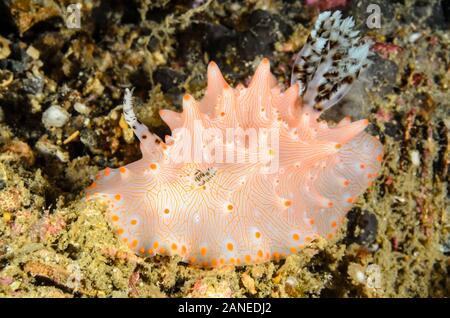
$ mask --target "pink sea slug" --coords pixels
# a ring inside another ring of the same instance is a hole
[[[132,94],[126,90],[123,106],[126,120],[141,142],[142,159],[117,169],[107,168],[99,173],[87,192],[87,198],[101,200],[108,205],[110,218],[120,238],[139,254],[146,255],[180,255],[185,262],[210,267],[259,263],[296,253],[318,236],[331,239],[355,200],[372,182],[379,172],[382,159],[382,144],[376,139],[363,131],[369,123],[366,119],[355,121],[346,118],[333,127],[318,119],[322,112],[334,105],[346,94],[362,69],[368,64],[369,44],[360,39],[351,18],[342,19],[340,11],[321,13],[307,42],[297,57],[292,76],[292,86],[283,92],[270,70],[270,63],[266,58],[261,61],[248,87],[242,85],[232,88],[226,82],[214,61],[208,65],[206,93],[199,102],[189,95],[183,96],[183,113],[163,110],[159,113],[173,132],[164,142],[136,120],[132,107]]]

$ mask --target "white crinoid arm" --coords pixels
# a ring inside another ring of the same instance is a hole
[[[358,77],[361,71],[369,65],[368,57],[371,44],[369,41],[364,41],[358,36],[359,32],[354,30],[354,21],[352,17],[343,18],[340,11],[331,12],[327,11],[320,14],[308,38],[306,43],[298,54],[294,63],[291,78],[291,85],[298,83],[300,88],[299,93],[302,97],[304,106],[313,108],[318,111],[324,111],[335,104],[348,93],[352,84]]]

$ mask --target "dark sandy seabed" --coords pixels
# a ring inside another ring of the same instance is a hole
[[[80,30],[66,28],[65,9],[72,1],[11,1],[0,1],[0,296],[5,297],[407,297],[450,297],[450,258],[448,165],[449,95],[449,1],[346,1],[326,0],[315,6],[299,1],[166,1],[83,1]],[[157,115],[161,108],[180,110],[181,97],[185,91],[201,98],[203,93],[207,63],[211,60],[217,62],[231,84],[246,83],[263,55],[270,58],[273,72],[281,83],[288,84],[293,56],[303,44],[319,10],[337,4],[347,15],[353,15],[362,31],[376,42],[374,62],[348,97],[325,115],[327,121],[335,121],[346,115],[370,120],[369,132],[381,139],[386,153],[380,176],[349,212],[346,223],[333,241],[316,243],[286,260],[231,269],[203,270],[183,264],[178,257],[143,258],[133,254],[113,233],[101,206],[83,201],[82,191],[90,182],[89,176],[106,167],[117,167],[140,158],[138,142],[124,120],[120,106],[124,87],[135,87],[136,111],[140,120],[161,137],[170,132]],[[44,111],[52,105],[59,105],[67,118],[62,128],[46,127],[42,119]],[[380,29],[368,29],[365,23],[368,3],[379,3],[382,16]]]

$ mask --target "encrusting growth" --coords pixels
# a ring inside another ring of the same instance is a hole
[[[318,236],[331,239],[356,199],[377,176],[382,160],[382,146],[378,140],[364,132],[369,122],[365,119],[353,122],[346,117],[333,128],[318,119],[321,113],[335,104],[346,92],[368,62],[369,45],[356,37],[351,18],[341,19],[341,12],[325,12],[320,15],[306,44],[297,57],[292,78],[292,86],[283,92],[270,72],[270,63],[266,58],[261,61],[249,86],[230,87],[225,81],[217,65],[213,62],[209,63],[205,96],[199,102],[189,95],[184,96],[182,113],[162,109],[160,114],[173,133],[163,141],[138,122],[133,112],[131,91],[126,89],[123,107],[126,121],[133,129],[141,144],[142,159],[117,169],[108,168],[99,173],[94,182],[87,190],[88,199],[99,199],[108,205],[112,222],[122,240],[141,255],[178,254],[187,262],[207,267],[252,264],[285,257],[300,250]]]

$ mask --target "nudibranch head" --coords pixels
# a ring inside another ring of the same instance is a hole
[[[325,13],[320,16],[310,39],[297,58],[292,86],[283,92],[270,70],[268,58],[261,61],[248,87],[240,85],[234,89],[225,81],[217,65],[212,61],[208,67],[206,93],[199,102],[189,95],[183,96],[183,113],[163,110],[159,113],[173,133],[163,141],[137,120],[133,112],[131,92],[127,89],[124,100],[124,110],[126,121],[134,130],[141,143],[142,159],[117,169],[108,168],[100,172],[87,190],[88,198],[101,200],[108,205],[110,218],[119,236],[130,248],[143,255],[180,255],[185,262],[210,267],[259,263],[296,253],[317,237],[332,238],[357,197],[362,194],[378,174],[382,159],[382,146],[377,139],[364,132],[369,122],[365,119],[352,122],[347,117],[333,127],[318,119],[321,113],[339,100],[367,62],[368,45],[357,41],[349,19],[341,20],[340,14]]]

